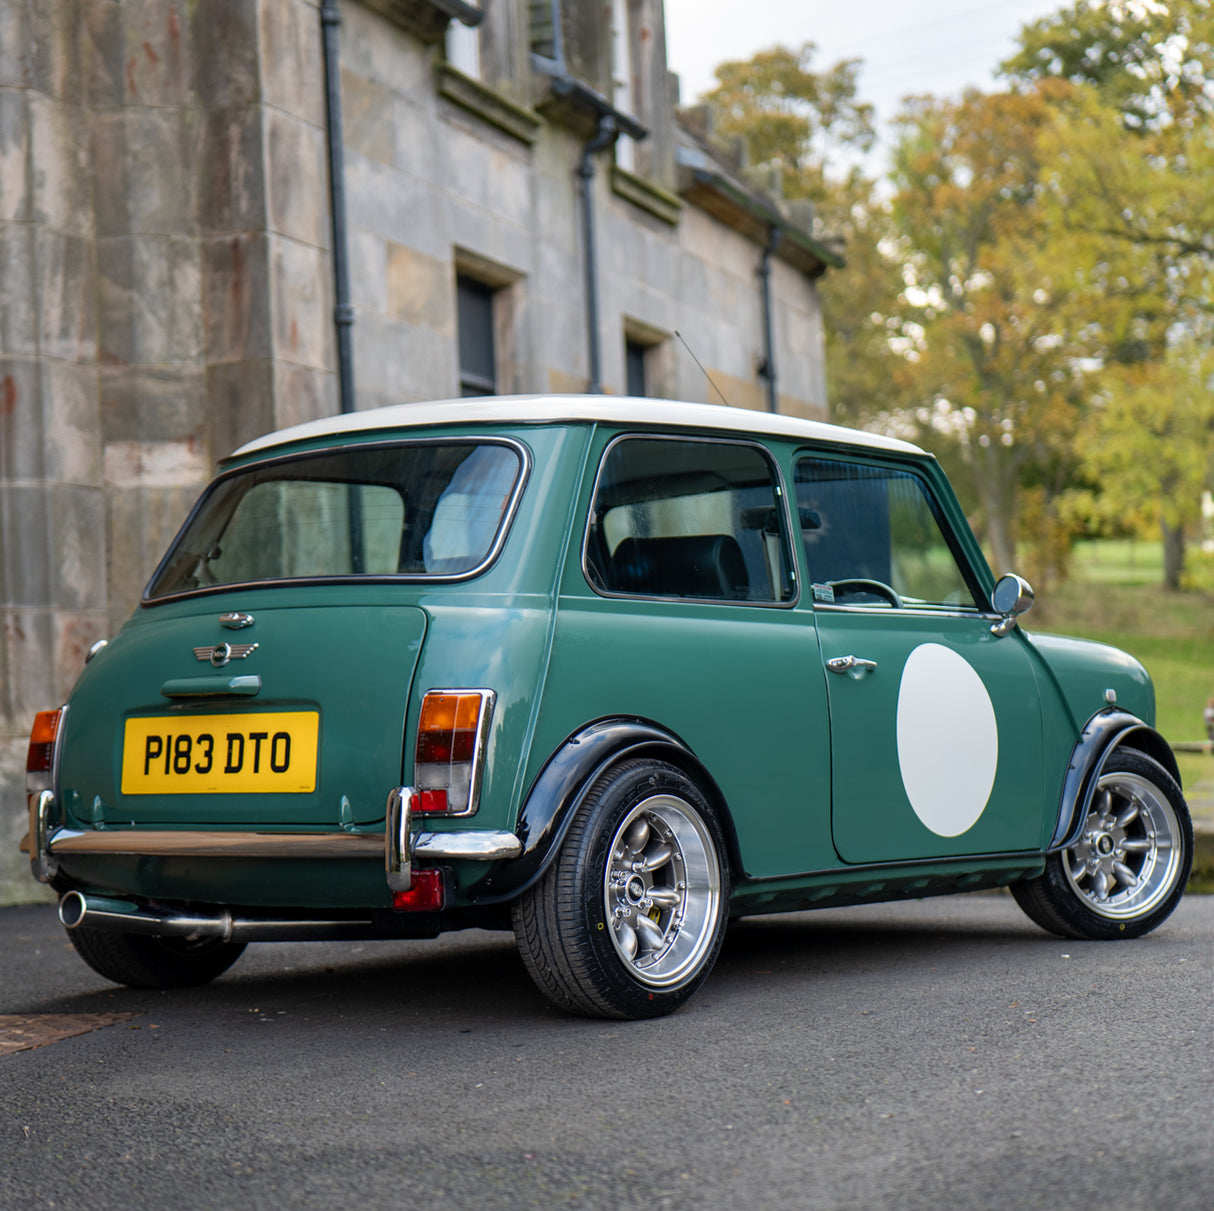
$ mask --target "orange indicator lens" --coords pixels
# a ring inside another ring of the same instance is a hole
[[[45,773],[53,770],[54,748],[61,716],[61,710],[37,712],[31,732],[27,757],[27,773]]]
[[[447,764],[472,761],[474,753],[482,700],[479,694],[442,695],[428,693],[423,702],[417,744],[417,761],[424,763]]]

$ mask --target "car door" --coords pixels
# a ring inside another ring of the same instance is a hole
[[[983,589],[950,527],[937,489],[917,467],[806,454],[795,461],[794,481],[804,552],[828,687],[832,773],[831,827],[836,851],[848,863],[872,863],[1035,849],[1042,843],[1043,749],[1039,689],[1031,655],[1019,630],[997,637]]]
[[[647,433],[612,436],[602,453],[582,549],[573,556],[563,585],[536,738],[536,752],[547,755],[582,723],[609,718],[648,720],[680,738],[702,762],[729,808],[744,871],[752,877],[772,878],[835,864],[829,825],[829,746],[825,692],[816,636],[798,605],[783,483],[771,453],[751,439]],[[815,674],[808,684],[803,669],[812,660]]]

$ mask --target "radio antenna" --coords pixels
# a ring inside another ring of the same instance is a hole
[[[724,405],[730,406],[728,401],[721,390],[713,380],[695,354],[686,340],[678,330],[674,330],[674,334],[680,341],[686,349],[689,354],[708,382],[720,397]]]

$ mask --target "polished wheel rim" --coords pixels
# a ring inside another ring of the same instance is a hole
[[[683,800],[669,795],[655,795],[638,804],[623,821],[612,840],[604,882],[604,895],[612,944],[630,972],[645,985],[661,988],[674,986],[694,974],[713,943],[721,902],[721,872],[716,849],[702,820]]]
[[[1116,772],[1100,778],[1079,842],[1064,853],[1064,868],[1071,885],[1091,910],[1108,919],[1138,918],[1154,908],[1171,893],[1182,858],[1177,817],[1171,804],[1152,782],[1135,774]]]

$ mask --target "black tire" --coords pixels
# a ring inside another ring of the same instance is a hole
[[[1015,899],[1027,915],[1045,930],[1070,939],[1103,940],[1140,937],[1156,928],[1173,912],[1183,893],[1192,866],[1193,840],[1191,817],[1178,784],[1156,761],[1138,750],[1123,748],[1114,753],[1100,776],[1082,835],[1074,847],[1048,857],[1043,875],[1010,886]]]
[[[133,988],[160,989],[192,987],[208,983],[226,971],[242,954],[247,944],[228,942],[213,938],[197,939],[163,937],[78,927],[68,931],[68,936],[80,957],[96,972],[110,981]]]
[[[686,1001],[706,979],[719,954],[728,917],[730,879],[722,826],[710,804],[694,783],[675,766],[652,760],[633,760],[613,768],[598,779],[579,808],[560,851],[542,878],[513,905],[513,923],[520,954],[537,987],[554,1005],[575,1015],[618,1019],[640,1019],[667,1015]]]

